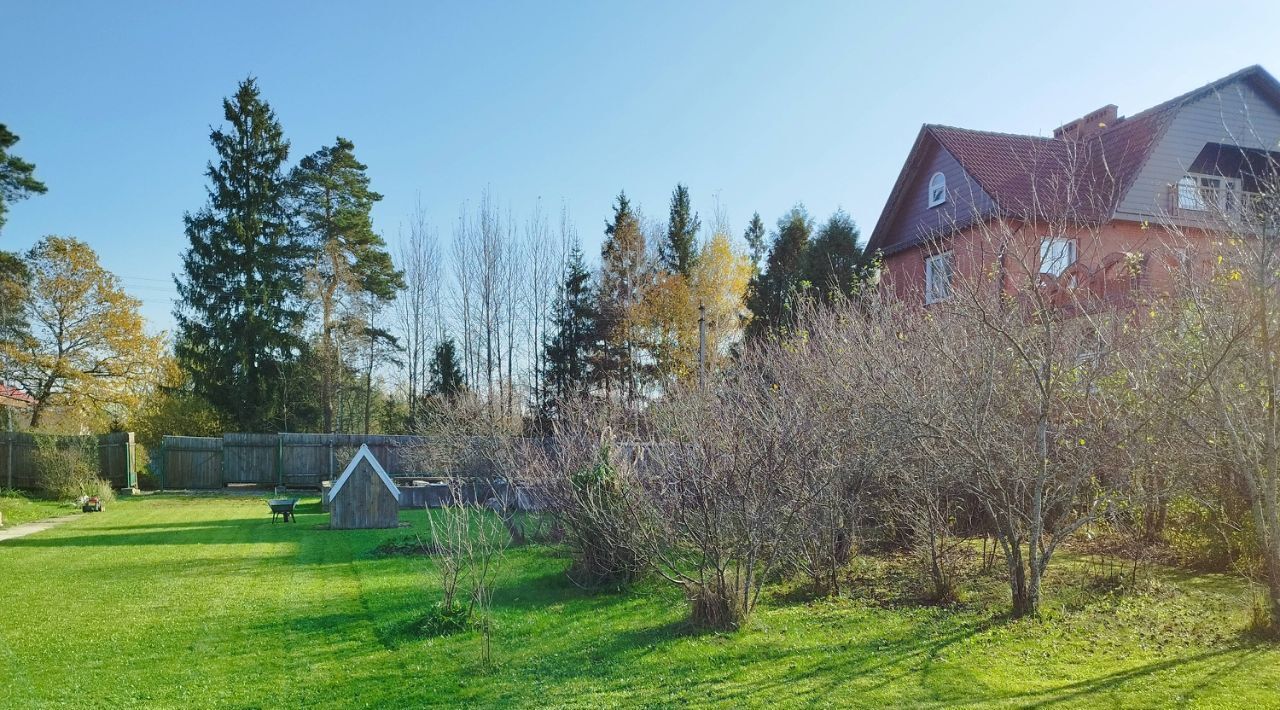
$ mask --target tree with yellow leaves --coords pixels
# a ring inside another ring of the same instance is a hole
[[[49,236],[37,243],[24,257],[32,277],[22,305],[27,325],[2,344],[14,380],[33,397],[30,425],[35,430],[48,410],[58,408],[84,419],[103,414],[119,416],[135,405],[156,379],[162,351],[162,339],[146,335],[139,309],[141,302],[123,292],[119,279],[101,266],[97,255],[87,244],[74,238]]]
[[[698,373],[699,307],[705,308],[706,330],[706,364],[708,372],[718,369],[729,356],[732,345],[740,339],[746,292],[754,270],[749,257],[733,247],[727,226],[717,226],[711,238],[703,244],[688,276],[677,273],[660,273],[646,292],[640,310],[647,334],[646,340],[658,381],[666,384],[693,379]]]
[[[744,319],[748,313],[745,302],[748,287],[754,271],[754,266],[749,256],[735,248],[726,227],[717,229],[703,246],[693,276],[692,292],[695,308],[700,303],[705,309],[707,371],[713,371],[720,367],[729,356],[731,347],[741,340]],[[697,344],[695,339],[694,346],[695,355]],[[696,340],[696,326],[693,334]]]

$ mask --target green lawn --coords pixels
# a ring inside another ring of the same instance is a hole
[[[0,490],[0,516],[3,520],[4,527],[9,527],[23,523],[52,517],[56,517],[75,513],[78,509],[70,503],[51,501],[29,496],[16,491]]]
[[[433,597],[426,559],[373,555],[379,542],[411,531],[330,532],[314,499],[293,525],[272,524],[260,498],[156,496],[120,500],[109,509],[28,538],[0,543],[0,704],[4,707],[407,707],[451,703],[475,706],[883,706],[1276,707],[1280,702],[1280,648],[1244,637],[1247,599],[1238,583],[1222,577],[1162,573],[1152,593],[1126,597],[1050,597],[1045,621],[1010,622],[988,612],[908,607],[893,609],[853,602],[767,603],[744,632],[731,635],[688,633],[679,594],[656,581],[624,594],[588,594],[564,581],[567,559],[555,548],[527,547],[509,551],[497,599],[495,667],[481,666],[476,632],[423,640],[412,634],[413,623]],[[424,512],[404,515],[422,533]]]

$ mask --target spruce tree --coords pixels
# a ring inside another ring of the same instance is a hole
[[[334,330],[339,325],[338,309],[353,307],[361,297],[383,303],[389,302],[404,285],[403,274],[395,268],[385,242],[372,228],[371,207],[383,197],[371,189],[365,166],[355,158],[353,142],[338,136],[333,146],[327,146],[303,158],[291,173],[290,181],[294,205],[302,233],[314,250],[307,276],[311,292],[319,306],[321,362],[321,396],[324,432],[333,431],[335,377],[342,366]]]
[[[765,255],[767,247],[766,242],[766,228],[758,212],[755,212],[744,234],[744,238],[748,246],[750,258],[753,266],[758,268],[761,260]]]
[[[820,302],[829,303],[838,298],[852,296],[868,275],[871,265],[859,244],[859,230],[849,215],[842,210],[837,210],[819,231],[809,248],[805,260],[805,278],[814,288],[816,297]]]
[[[812,230],[812,221],[802,205],[797,205],[786,215],[778,220],[776,232],[766,260],[764,271],[753,278],[749,290],[747,304],[751,314],[746,333],[748,338],[763,337],[783,337],[789,333],[794,323],[796,303],[801,292],[805,287],[804,276],[805,259]]]
[[[643,347],[639,335],[639,307],[645,291],[646,259],[646,244],[639,217],[623,191],[617,198],[613,219],[605,226],[606,238],[602,248],[602,260],[598,301],[599,305],[598,324],[601,346],[593,364],[593,374],[603,385],[608,395],[617,392],[624,402],[634,401],[640,392],[640,355]]]
[[[213,130],[210,137],[218,159],[208,165],[208,203],[196,213],[183,216],[189,247],[183,256],[183,271],[175,280],[181,301],[174,313],[177,323],[176,354],[184,369],[191,375],[195,392],[210,402],[227,421],[244,431],[272,431],[283,425],[288,367],[307,347],[301,333],[305,314],[302,300],[304,263],[310,252],[291,224],[288,201],[289,191],[283,168],[290,149],[276,116],[261,96],[254,78],[241,82],[234,96],[223,101],[224,119],[230,126]]]
[[[18,142],[19,137],[8,129],[4,124],[0,124],[0,230],[5,226],[8,204],[24,199],[33,194],[45,194],[47,187],[34,177],[35,166],[17,156],[8,153],[8,149]]]
[[[659,245],[659,258],[662,265],[668,272],[681,275],[688,278],[695,264],[697,255],[697,234],[701,226],[697,213],[692,213],[688,187],[682,184],[677,184],[672,195],[666,239]]]
[[[447,400],[452,400],[466,391],[465,379],[462,373],[454,339],[447,335],[435,346],[429,367],[430,381],[427,393],[430,396],[441,397]]]
[[[550,319],[550,332],[544,347],[544,390],[541,404],[544,414],[551,416],[559,402],[585,394],[589,387],[590,360],[595,349],[596,311],[590,276],[576,240],[572,245],[564,271],[564,279],[559,288]]]

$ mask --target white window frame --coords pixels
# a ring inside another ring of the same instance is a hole
[[[928,207],[932,208],[947,202],[946,178],[945,174],[939,171],[934,173],[930,179],[927,193]]]
[[[1217,175],[1190,172],[1183,175],[1176,184],[1178,205],[1179,210],[1203,212],[1216,211],[1224,214],[1238,211],[1241,198],[1240,183],[1238,179]]]
[[[1040,251],[1039,273],[1051,275],[1055,278],[1059,277],[1072,265],[1078,260],[1076,240],[1062,237],[1046,237],[1041,240]]]
[[[925,258],[925,304],[930,304],[945,300],[951,297],[955,271],[953,251],[945,251]]]

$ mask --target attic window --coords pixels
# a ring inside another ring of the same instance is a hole
[[[928,207],[931,208],[937,206],[946,202],[946,176],[941,172],[936,172],[932,176],[929,182],[928,195]]]

